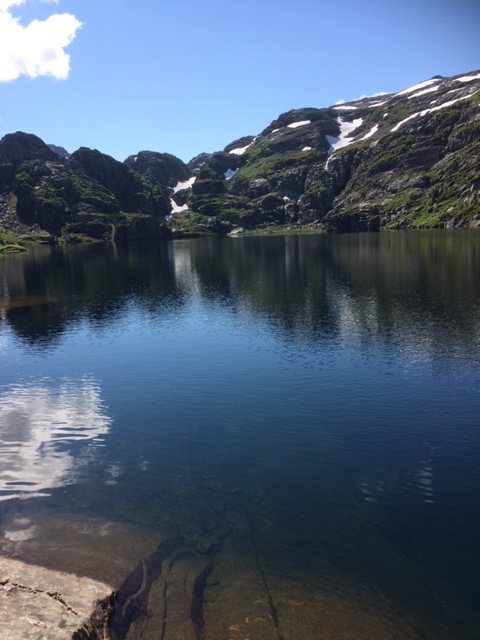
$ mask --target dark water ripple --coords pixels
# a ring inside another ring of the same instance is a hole
[[[219,540],[237,535],[247,521],[265,581],[274,581],[279,568],[320,590],[327,578],[385,595],[420,623],[418,637],[473,638],[480,634],[480,623],[475,604],[479,577],[480,397],[480,234],[458,232],[208,240],[124,247],[98,246],[43,248],[0,262],[0,498],[5,505],[21,496],[24,511],[37,500],[35,509],[76,509],[79,504],[95,515],[159,530],[172,526],[179,531],[208,531]]]

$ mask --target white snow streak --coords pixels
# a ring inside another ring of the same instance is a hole
[[[421,96],[428,93],[436,91],[439,89],[439,85],[436,86],[428,88],[408,96],[408,99],[410,99]]]
[[[339,110],[355,110],[358,108],[355,106],[350,106],[336,105],[332,108]]]
[[[464,76],[455,79],[456,81],[461,82],[469,82],[478,79],[480,79],[480,74],[475,74],[477,75]]]
[[[396,131],[407,122],[419,116],[424,115],[430,111],[428,109],[422,112],[417,112],[413,114],[412,114],[395,125],[391,130],[391,132],[395,132]]]
[[[387,103],[389,101],[382,101],[378,102],[372,103],[366,106],[370,107],[368,108],[373,107],[378,107],[383,105]]]
[[[409,116],[395,125],[391,130],[392,133],[396,131],[407,122],[417,117],[421,117],[433,112],[437,111],[450,106],[462,100],[468,99],[477,93],[476,91],[464,97],[442,103],[442,104],[432,108],[423,110],[424,111],[414,113]]]
[[[186,204],[181,206],[179,205],[171,198],[170,201],[172,209],[171,213],[174,214],[179,213],[188,209],[188,205]]]
[[[229,151],[229,154],[239,155],[243,155],[247,150],[253,143],[253,141],[244,147],[234,149]]]
[[[232,178],[237,174],[238,170],[238,169],[233,170],[231,169],[226,169],[228,170],[224,173],[224,177],[227,181],[228,180]]]
[[[452,105],[462,100],[468,99],[475,95],[477,93],[475,90],[474,92],[466,96],[453,100],[444,103],[438,106],[432,108],[427,111],[431,112],[434,112]]]
[[[357,129],[363,122],[362,118],[355,119],[351,122],[347,122],[338,117],[337,121],[340,126],[340,136],[336,137],[327,135],[325,136],[330,145],[328,155],[334,154],[333,152],[354,142],[350,137],[351,133]]]
[[[312,150],[312,147],[308,146],[305,147],[301,150],[304,151],[308,151]]]
[[[436,79],[432,79],[420,83],[395,94],[397,96],[402,95],[416,91],[435,83],[439,81]]]
[[[378,131],[379,125],[377,124],[375,125],[374,125],[370,131],[361,138],[359,138],[359,141],[367,139],[372,136]]]
[[[303,120],[305,121],[300,121],[292,123],[286,126],[289,128],[295,128],[307,125],[311,123],[311,121],[309,120]]]
[[[194,183],[196,179],[195,175],[189,179],[186,181],[176,183],[178,184],[173,188],[173,193],[175,193],[178,191],[191,187]]]

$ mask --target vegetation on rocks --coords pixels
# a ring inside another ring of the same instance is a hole
[[[187,164],[169,154],[141,150],[121,163],[98,151],[82,147],[70,156],[61,147],[47,146],[38,137],[19,132],[0,139],[0,230],[18,237],[43,233],[59,241],[138,239],[146,236],[159,238],[261,231],[272,229],[319,229],[329,231],[353,231],[431,227],[480,226],[480,80],[476,72],[460,78],[435,78],[435,87],[429,92],[415,90],[365,99],[324,109],[311,108],[292,110],[281,115],[256,136],[244,136],[227,145],[223,151],[197,156]]]

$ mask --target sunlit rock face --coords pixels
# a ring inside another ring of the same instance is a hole
[[[254,138],[245,138],[208,157],[200,170],[189,203],[191,210],[199,214],[214,216],[246,229],[262,228],[278,225],[311,225],[331,231],[351,231],[417,227],[476,226],[480,224],[478,182],[480,115],[480,72],[450,78],[436,77],[393,94],[367,97],[322,109],[310,108],[292,110],[281,115]],[[226,156],[235,174],[224,174]]]
[[[256,135],[242,136],[215,153],[201,154],[187,164],[172,155],[155,151],[140,151],[122,163],[96,150],[82,147],[67,158],[61,150],[57,153],[36,136],[19,132],[0,139],[0,230],[21,233],[20,223],[41,228],[54,236],[77,242],[87,238],[115,240],[194,235],[225,235],[233,231],[264,229],[281,226],[309,226],[329,231],[356,231],[432,227],[480,226],[478,168],[480,160],[480,71],[451,77],[436,76],[395,93],[362,97],[353,101],[324,108],[300,108],[283,113]]]
[[[79,469],[82,464],[82,457],[70,452],[75,443],[83,442],[91,446],[100,445],[102,441],[101,437],[108,432],[111,420],[102,407],[99,384],[89,378],[77,382],[67,381],[56,387],[48,386],[46,380],[25,385],[13,385],[0,393],[0,501],[16,497],[27,497],[47,495],[49,490],[74,483]]]

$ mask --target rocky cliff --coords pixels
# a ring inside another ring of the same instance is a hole
[[[436,77],[394,94],[368,97],[322,109],[306,108],[283,113],[258,135],[241,137],[214,154],[201,154],[187,164],[169,154],[142,151],[120,163],[98,151],[82,148],[68,157],[62,148],[44,144],[38,137],[23,133],[9,134],[0,141],[0,234],[46,230],[52,236],[75,240],[87,238],[106,239],[199,234],[215,234],[282,227],[309,227],[332,231],[348,231],[429,227],[480,226],[480,71],[450,78]]]
[[[293,227],[311,226],[333,231],[370,230],[389,228],[480,226],[480,72],[450,78],[436,77],[395,94],[370,97],[324,109],[308,108],[286,112],[255,137],[243,138],[207,158],[197,172],[195,181],[181,203],[189,209],[176,214],[179,228],[195,225],[221,224],[225,230],[240,227],[248,230],[285,225]]]
[[[9,239],[12,235],[32,237],[54,242],[58,237],[71,242],[93,239],[104,240],[143,237],[161,237],[167,233],[165,218],[170,213],[170,205],[166,190],[130,170],[127,165],[95,150],[81,148],[70,156],[60,155],[36,136],[19,132],[7,135],[0,142],[0,238]]]

